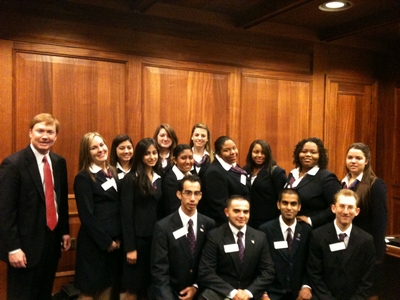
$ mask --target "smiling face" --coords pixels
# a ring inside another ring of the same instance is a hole
[[[238,229],[242,229],[247,223],[249,219],[250,215],[250,205],[248,201],[243,199],[233,199],[230,203],[228,207],[224,209],[225,214],[228,218],[230,223]]]
[[[359,175],[364,171],[365,167],[368,163],[368,162],[362,150],[351,148],[353,149],[349,149],[349,150],[346,157],[346,164],[347,168],[355,178]]]
[[[182,151],[176,158],[174,156],[174,161],[176,165],[181,172],[185,174],[191,170],[193,166],[194,162],[193,154],[192,150],[188,149],[186,149]]]
[[[301,165],[301,170],[303,171],[307,171],[311,169],[316,165],[318,164],[319,158],[319,152],[317,144],[313,142],[309,142],[305,143],[302,149],[299,154],[299,158]]]
[[[146,167],[147,168],[152,168],[157,164],[158,158],[158,152],[155,146],[154,145],[150,145],[147,149],[144,155],[142,160]]]
[[[56,126],[55,123],[40,122],[35,124],[32,129],[29,130],[30,141],[34,148],[40,153],[44,155],[48,153],[50,149],[53,145],[57,138]]]
[[[266,159],[265,155],[262,150],[262,148],[260,144],[255,144],[252,150],[252,154],[251,152],[253,162],[257,165],[260,166],[264,164]]]
[[[117,156],[120,163],[123,162],[129,162],[131,159],[133,155],[133,147],[132,143],[128,140],[122,142],[117,146],[116,151]]]
[[[226,163],[231,164],[235,163],[237,159],[238,154],[238,150],[235,143],[231,140],[229,139],[224,142],[224,143],[219,154],[218,154]]]
[[[104,168],[106,162],[108,157],[108,149],[102,138],[99,136],[95,136],[91,142],[90,145],[90,154],[92,163],[93,163],[102,168]]]
[[[208,137],[207,130],[200,128],[196,128],[193,133],[192,138],[193,142],[195,147],[201,147],[201,148],[205,147],[205,146],[208,141]]]
[[[285,223],[289,226],[293,224],[298,212],[300,211],[301,207],[298,200],[298,196],[297,194],[287,193],[282,193],[282,195],[281,200],[277,202],[278,209],[281,211],[282,218]]]
[[[193,216],[196,211],[197,205],[199,201],[200,201],[202,196],[201,191],[201,187],[200,183],[196,181],[194,182],[187,180],[183,183],[183,191],[177,191],[177,196],[181,201],[181,207],[183,212],[188,216]]]
[[[172,140],[169,136],[167,132],[164,128],[161,128],[157,136],[157,142],[161,148],[165,148],[168,149],[170,148],[172,144]]]
[[[335,221],[338,227],[343,231],[344,231],[349,227],[353,219],[360,213],[360,208],[357,207],[356,200],[353,196],[349,196],[339,195],[335,203],[331,205],[332,212],[337,216]]]

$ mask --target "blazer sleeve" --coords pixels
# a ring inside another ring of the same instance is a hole
[[[78,211],[81,223],[85,230],[92,238],[102,250],[107,250],[113,241],[111,236],[104,230],[99,221],[94,214],[94,184],[98,184],[93,182],[89,175],[85,172],[80,172],[75,178],[74,185],[74,189]]]
[[[385,243],[385,238],[388,219],[387,202],[386,186],[383,180],[379,178],[377,178],[374,183],[371,187],[370,194],[370,203],[371,207],[370,210],[372,213],[371,227],[372,231],[371,234],[374,238],[375,247],[376,251],[376,260],[381,261],[384,259],[386,246]]]
[[[277,197],[279,197],[280,192],[282,191],[286,183],[287,179],[285,170],[277,166],[273,172],[272,175],[272,180],[275,192]]]
[[[210,232],[207,237],[207,241],[203,249],[199,267],[198,282],[201,289],[209,288],[218,292],[224,295],[228,295],[235,288],[221,278],[216,272],[218,263],[217,264],[218,256],[220,239],[218,235],[213,233],[217,232],[218,229],[214,229],[216,230]]]
[[[309,255],[307,263],[307,275],[308,281],[312,288],[313,298],[316,297],[316,299],[332,300],[336,300],[331,293],[328,288],[324,280],[323,275],[324,272],[323,267],[323,250],[319,244],[318,239],[314,236],[314,232],[311,232],[310,242],[309,249]]]
[[[322,200],[325,201],[327,208],[313,216],[311,216],[312,226],[315,228],[325,224],[333,220],[334,216],[331,209],[331,205],[333,202],[334,195],[341,189],[341,187],[336,175],[334,173],[327,171],[328,173],[322,181],[320,187],[322,190]]]
[[[135,216],[135,207],[134,203],[135,199],[135,188],[132,174],[127,174],[122,181],[120,194],[121,206],[121,219],[122,229],[123,247],[125,252],[130,252],[136,250],[136,232],[134,220]]]
[[[171,286],[169,285],[170,279],[169,269],[168,242],[168,237],[167,233],[163,227],[160,223],[156,223],[152,242],[151,255],[151,264],[152,286],[151,291],[153,298],[158,300],[169,299],[174,299]]]
[[[59,215],[59,222],[60,232],[61,236],[69,234],[69,225],[68,202],[68,185],[67,168],[65,159],[60,157],[59,161],[57,165],[60,185],[60,195],[56,196],[60,197],[58,213]]]

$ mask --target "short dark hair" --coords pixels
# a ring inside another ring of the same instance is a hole
[[[200,189],[201,187],[201,180],[199,176],[195,174],[187,174],[189,175],[185,175],[182,179],[178,181],[178,189],[181,193],[183,191],[184,187],[184,183],[187,181],[193,182],[191,183],[198,182],[200,185]]]
[[[298,199],[298,203],[301,204],[301,199],[299,194],[296,189],[292,188],[285,188],[279,193],[279,197],[278,202],[281,202],[283,194],[292,194],[297,195]]]
[[[220,155],[223,146],[226,141],[230,140],[234,141],[228,136],[220,136],[214,143],[214,149],[216,154]]]
[[[128,135],[124,134],[120,134],[116,136],[115,136],[112,142],[111,150],[110,155],[110,164],[115,167],[116,167],[118,160],[117,152],[116,151],[118,147],[122,142],[129,141],[132,145],[132,150],[134,147],[132,140]],[[133,159],[131,159],[130,164],[131,165],[132,165]]]
[[[250,206],[250,201],[243,196],[241,195],[235,194],[237,195],[231,195],[226,201],[226,208],[230,208],[228,207],[230,206],[232,201],[235,200],[240,200],[247,201],[249,204]]]

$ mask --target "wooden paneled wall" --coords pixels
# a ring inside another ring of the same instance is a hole
[[[201,62],[190,53],[185,56],[185,61],[116,52],[89,49],[81,45],[73,47],[23,42],[0,40],[0,115],[2,120],[0,160],[13,152],[23,148],[29,143],[28,128],[31,117],[40,112],[52,112],[61,122],[61,130],[53,150],[67,158],[70,200],[70,213],[71,235],[76,238],[79,224],[72,188],[74,176],[78,171],[78,153],[80,137],[88,131],[99,131],[105,138],[109,146],[113,137],[120,133],[128,133],[136,143],[140,138],[152,136],[156,127],[163,122],[171,124],[176,130],[180,143],[188,143],[192,126],[198,122],[204,122],[210,127],[213,142],[219,135],[230,135],[238,144],[240,156],[239,161],[243,166],[249,145],[253,140],[259,138],[267,140],[271,145],[276,162],[288,172],[293,168],[292,155],[295,144],[304,137],[317,136],[324,140],[330,156],[329,168],[341,179],[344,175],[344,159],[348,145],[355,140],[369,144],[374,156],[377,148],[378,89],[380,80],[374,76],[372,55],[357,55],[357,51],[349,51],[350,58],[332,57],[332,53],[341,53],[339,48],[316,45],[312,53],[296,53],[279,56],[279,50],[262,50],[271,52],[264,61],[261,54],[256,56],[261,69],[256,68],[254,60],[243,66],[231,63],[234,55],[227,54],[226,64],[221,56],[218,63]],[[392,173],[387,170],[381,176],[387,181],[389,189],[389,205],[392,218],[389,233],[400,233],[400,213],[400,198],[390,195],[399,195],[400,185],[398,177],[392,181],[388,180]],[[64,283],[72,280],[75,263],[75,254],[73,250],[63,254],[57,275],[55,291]],[[388,108],[387,114],[395,114],[395,122],[385,124],[389,126],[395,124],[393,142],[400,141],[399,119],[400,109],[395,100],[396,107]],[[5,265],[0,263],[0,299],[5,298]],[[393,169],[400,169],[400,162],[394,146],[388,150],[393,158]],[[279,57],[278,63],[270,63],[272,57]],[[285,66],[279,71],[279,63]],[[396,95],[400,98],[400,87]]]

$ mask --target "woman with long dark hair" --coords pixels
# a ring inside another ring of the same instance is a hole
[[[388,219],[386,186],[383,180],[377,177],[372,169],[371,162],[371,153],[369,147],[362,143],[352,143],[348,149],[346,157],[346,167],[348,174],[342,179],[342,188],[350,189],[356,192],[360,199],[358,206],[360,207],[360,212],[358,216],[354,218],[353,223],[373,236],[376,250],[376,266],[374,274],[375,282],[371,293],[372,299],[378,299],[379,289],[380,288],[383,269],[383,262],[385,255],[385,236]]]
[[[287,180],[285,170],[277,165],[273,157],[271,147],[266,141],[258,139],[252,142],[249,148],[244,169],[250,175],[251,181],[251,193],[250,197],[251,201],[250,210],[250,219],[249,224],[255,228],[257,228],[262,224],[278,217],[280,213],[277,207],[277,203],[279,195]]]
[[[131,171],[133,160],[132,161],[133,153],[133,143],[130,137],[124,134],[120,134],[115,137],[112,142],[110,157],[110,164],[116,168],[118,174],[118,178],[121,179],[128,173]]]
[[[127,300],[138,299],[147,299],[148,295],[148,289],[151,283],[150,270],[150,257],[151,243],[154,225],[160,217],[159,212],[159,204],[161,197],[161,177],[157,172],[159,168],[159,147],[155,140],[150,138],[146,138],[139,141],[135,148],[133,159],[132,170],[123,180],[121,190],[121,212],[123,243],[123,249],[126,254],[123,267],[123,287],[127,290],[126,297]]]

